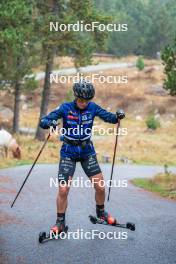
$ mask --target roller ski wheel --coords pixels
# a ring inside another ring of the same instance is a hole
[[[44,232],[40,232],[39,234],[39,238],[38,239],[39,243],[43,243],[54,239],[60,239],[66,234],[68,230],[68,226],[65,226],[63,230],[57,233],[57,231],[55,228],[55,233],[52,227],[49,232],[49,233]]]
[[[113,219],[115,219],[111,217],[109,221],[105,221],[104,219],[95,217],[96,216],[89,215],[89,220],[90,218],[91,223],[95,224],[99,224],[112,226],[122,228],[128,229],[132,231],[135,231],[135,224],[133,223],[127,222],[126,224],[118,223],[117,223],[116,219],[114,222]]]

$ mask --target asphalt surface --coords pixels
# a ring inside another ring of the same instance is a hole
[[[56,186],[50,187],[50,177],[56,179],[57,173],[57,165],[37,165],[31,175],[13,209],[10,209],[10,203],[12,202],[28,171],[31,166],[23,166],[7,169],[0,170],[1,188],[1,237],[0,241],[1,249],[1,263],[8,263],[12,264],[19,263],[47,264],[51,263],[76,264],[109,264],[113,263],[126,264],[136,264],[140,263],[147,264],[151,263],[160,264],[176,264],[176,202],[171,200],[162,198],[154,194],[133,186],[128,182],[128,187],[115,187],[112,189],[110,202],[106,204],[106,209],[115,216],[122,222],[130,221],[136,223],[136,232],[129,231],[126,233],[127,239],[122,239],[123,235],[126,230],[113,227],[98,225],[93,225],[88,218],[89,213],[95,215],[95,211],[94,192],[93,188],[72,187],[69,196],[69,205],[67,211],[67,222],[70,232],[75,232],[78,228],[84,235],[86,231],[98,230],[96,233],[104,231],[105,235],[110,231],[116,232],[116,239],[100,239],[97,235],[95,239],[75,239],[72,237],[61,240],[53,240],[43,244],[38,244],[38,235],[40,231],[47,231],[51,225],[55,223],[55,199],[57,191]],[[115,168],[114,175],[114,179],[119,180],[127,180],[137,177],[149,177],[164,170],[160,167],[145,166],[123,165]],[[74,178],[81,177],[87,179],[78,163]],[[101,165],[105,178],[108,179],[110,172],[110,165]],[[176,172],[176,167],[171,169]]]
[[[127,68],[135,66],[135,63],[120,62],[118,63],[100,63],[96,65],[89,65],[84,67],[80,67],[80,71],[83,73],[89,72],[93,72],[103,70],[116,69],[121,68],[119,69]],[[77,74],[77,70],[73,67],[69,68],[65,68],[57,70],[52,71],[52,75],[53,74],[61,76],[64,75],[62,76],[68,75]],[[35,78],[36,80],[40,80],[44,79],[45,75],[45,72],[39,72],[35,74]],[[29,75],[32,76],[34,75]]]

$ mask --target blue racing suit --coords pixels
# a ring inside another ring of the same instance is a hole
[[[42,118],[40,122],[40,127],[44,129],[48,129],[53,123],[53,121],[57,121],[58,119],[62,118],[63,122],[63,126],[64,138],[68,140],[81,141],[88,141],[91,137],[91,131],[93,126],[94,118],[97,116],[104,120],[106,122],[112,123],[114,124],[118,122],[118,118],[117,118],[116,114],[111,113],[102,108],[94,102],[89,102],[86,108],[82,110],[78,108],[75,100],[71,102],[64,103],[51,112],[47,115]],[[61,157],[78,158],[82,158],[86,157],[90,155],[96,155],[94,147],[91,140],[88,145],[87,143],[83,149],[82,147],[64,143],[61,148]]]

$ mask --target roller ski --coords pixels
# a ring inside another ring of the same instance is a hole
[[[55,225],[52,227],[51,228],[49,233],[44,232],[40,232],[39,235],[39,243],[43,243],[54,239],[62,239],[64,237],[68,230],[68,226],[65,225],[65,222],[62,222],[57,220]]]
[[[128,229],[132,231],[135,231],[135,224],[133,223],[128,222],[125,224],[118,223],[116,219],[106,212],[103,212],[105,213],[101,216],[97,217],[90,215],[89,214],[89,218],[91,222],[91,223],[96,224],[108,225],[116,227]]]

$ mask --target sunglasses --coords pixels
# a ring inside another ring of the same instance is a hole
[[[77,98],[78,102],[82,103],[86,103],[90,102],[90,100],[80,99],[82,98]]]

